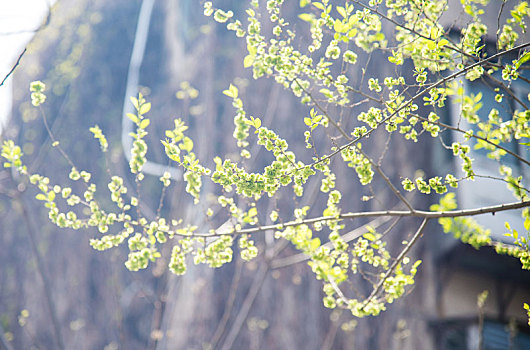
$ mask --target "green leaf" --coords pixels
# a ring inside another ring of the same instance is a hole
[[[36,199],[38,200],[45,201],[47,200],[47,198],[44,194],[40,193],[36,195]]]
[[[236,87],[232,84],[230,84],[229,89],[223,91],[223,95],[224,94],[229,97],[234,98],[234,99],[238,97],[238,91],[237,87]]]
[[[310,242],[310,247],[311,251],[315,251],[316,250],[320,247],[321,243],[320,239],[318,237],[313,239]]]
[[[347,15],[346,11],[344,7],[338,6],[337,9],[338,13],[344,18],[348,17],[347,16]]]
[[[376,238],[374,234],[370,233],[366,233],[362,236],[366,239],[370,241],[375,241]]]
[[[312,3],[315,7],[323,11],[325,11],[325,8],[323,4],[318,2],[313,2],[315,3]]]
[[[257,215],[257,208],[255,207],[251,207],[253,208],[249,209],[248,214],[249,217],[253,217]]]
[[[516,70],[517,69],[523,64],[529,60],[530,60],[530,52],[525,52],[525,54],[518,59],[515,65]]]
[[[342,21],[341,21],[338,19],[336,19],[334,23],[334,29],[337,33],[341,33],[347,29],[343,26]]]
[[[190,152],[193,148],[193,141],[188,137],[184,137],[183,141],[180,143],[179,147],[183,150]]]
[[[151,103],[149,102],[144,104],[140,107],[139,113],[143,115],[144,114],[148,113],[150,111],[151,107]]]
[[[437,27],[436,26],[432,26],[430,32],[430,38],[434,40],[438,38],[439,36],[439,31]]]
[[[245,56],[243,63],[244,68],[246,68],[251,67],[254,62],[256,56],[248,54],[250,55]]]
[[[430,40],[426,42],[426,45],[429,50],[435,50],[436,48],[436,43]]]
[[[307,126],[311,126],[312,124],[311,118],[307,117],[304,118],[304,122]]]
[[[150,123],[150,119],[143,119],[140,123],[139,127],[143,129],[147,128]]]
[[[312,14],[307,13],[303,13],[298,15],[298,17],[302,20],[307,22],[311,22],[314,18],[314,15]]]
[[[329,89],[323,88],[318,91],[324,95],[329,98],[333,98],[333,94]]]
[[[137,116],[136,115],[131,113],[127,113],[127,115],[126,113],[127,117],[135,123],[137,124],[139,120]]]

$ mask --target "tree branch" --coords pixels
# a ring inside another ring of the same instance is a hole
[[[27,227],[27,233],[29,237],[31,248],[37,261],[37,270],[42,280],[47,304],[49,310],[52,323],[52,327],[54,332],[56,345],[57,345],[58,349],[65,349],[60,324],[57,315],[57,308],[52,297],[51,285],[46,272],[44,263],[38,249],[34,233],[35,231],[31,222],[31,216],[29,213],[23,198],[19,198],[25,219],[24,220]]]
[[[475,67],[486,64],[491,60],[502,56],[522,49],[526,47],[530,46],[530,42],[526,42],[513,48],[500,52],[476,62],[442,79],[419,92],[404,103],[391,114],[378,123],[374,128],[372,128],[362,135],[345,144],[326,156],[322,157],[318,160],[303,167],[311,167],[317,164],[333,157],[341,152],[346,148],[351,146],[358,142],[363,138],[367,137],[382,125],[400,112],[418,98],[422,96],[431,90],[445,83],[454,79],[472,69]]]
[[[0,86],[2,86],[8,78],[14,71],[19,64],[22,57],[26,52],[27,50],[25,47],[24,49],[20,55],[19,56],[16,62],[9,72],[8,73],[3,79],[0,84]]]
[[[270,265],[267,263],[261,265],[255,276],[255,278],[249,291],[234,322],[220,350],[227,350],[232,349],[234,343],[242,327],[259,292],[270,268]]]
[[[242,270],[243,263],[242,259],[238,259],[236,265],[235,271],[230,288],[229,296],[227,301],[225,305],[223,316],[218,324],[214,334],[210,343],[211,348],[213,349],[217,348],[217,346],[225,330],[232,312],[238,288]]]
[[[490,213],[495,213],[504,211],[530,207],[530,201],[523,201],[497,205],[477,208],[448,211],[427,211],[419,210],[411,211],[407,210],[403,211],[396,210],[357,212],[353,212],[342,214],[335,216],[323,216],[301,220],[290,221],[285,223],[260,226],[234,231],[230,231],[210,233],[194,233],[190,235],[182,235],[189,237],[216,237],[226,235],[235,235],[248,234],[270,230],[281,230],[287,227],[313,224],[319,222],[370,217],[416,217],[428,219],[443,218],[452,218],[466,216],[472,216]]]

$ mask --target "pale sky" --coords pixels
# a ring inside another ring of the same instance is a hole
[[[51,4],[56,0],[0,0],[0,83],[15,63],[21,52],[34,35],[33,31],[38,28],[46,17]],[[8,118],[11,111],[11,94],[12,86],[10,77],[0,88],[0,133]]]

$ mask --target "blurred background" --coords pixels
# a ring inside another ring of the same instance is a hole
[[[412,256],[423,260],[415,287],[379,317],[352,320],[350,313],[323,307],[321,282],[316,280],[304,257],[284,241],[275,241],[268,232],[256,239],[262,255],[246,264],[234,253],[234,261],[219,269],[191,265],[185,276],[173,276],[167,268],[171,245],[162,249],[163,257],[142,272],[129,272],[123,264],[128,254],[126,246],[99,253],[89,246],[89,239],[100,234],[95,230],[60,229],[49,222],[47,213],[34,198],[37,193],[9,169],[1,169],[0,180],[0,347],[11,349],[476,349],[481,336],[487,349],[529,349],[530,343],[522,301],[530,301],[530,275],[521,271],[518,260],[496,255],[490,248],[476,250],[444,235],[435,223],[430,224],[423,240],[413,249]],[[128,96],[141,91],[152,104],[148,141],[153,173],[142,184],[142,213],[147,217],[155,217],[161,191],[157,164],[168,165],[159,141],[177,117],[189,124],[197,156],[211,167],[215,156],[226,156],[239,161],[239,152],[232,137],[234,111],[230,100],[221,93],[231,83],[237,85],[249,115],[258,116],[310,160],[303,141],[303,118],[310,110],[272,79],[253,80],[251,71],[242,67],[247,45],[222,26],[203,16],[202,2],[191,0],[128,1],[78,0],[52,2],[29,0],[0,4],[0,80],[20,61],[14,72],[0,88],[1,140],[12,139],[23,148],[28,169],[67,185],[70,167],[53,146],[37,109],[30,104],[29,82],[41,79],[47,86],[44,108],[51,130],[78,168],[90,171],[99,188],[105,189],[109,179],[106,168],[132,182],[122,144],[128,123],[122,123],[123,111],[129,107]],[[452,157],[428,138],[420,138],[422,153],[408,154],[411,144],[401,139],[388,139],[383,132],[374,136],[367,153],[389,148],[396,152],[382,163],[393,180],[413,176],[418,167],[429,176],[459,165],[452,164]],[[348,195],[342,203],[351,210],[378,210],[398,203],[381,182],[367,188],[359,186],[355,172],[337,163],[337,186]],[[207,229],[220,227],[229,215],[223,212],[206,220],[206,206],[194,206],[181,181],[167,193],[161,211],[168,218],[178,217]],[[315,216],[325,207],[326,197],[318,192],[318,179],[300,200],[288,194],[263,204],[263,213],[278,208],[282,217],[289,218],[294,208],[311,203]],[[369,222],[382,231],[394,228],[387,241],[393,254],[418,226],[417,220]],[[358,53],[369,74],[383,77],[393,73],[393,67],[385,68],[386,57]],[[307,26],[297,18],[298,1],[289,1],[283,7],[284,14],[304,40],[310,40]],[[109,140],[110,148],[105,158],[88,129],[97,123]],[[483,189],[458,194],[466,207],[484,202]],[[350,127],[355,121],[347,118],[371,106],[364,100],[358,107],[334,111]],[[248,6],[245,1],[227,0],[218,3],[240,15]],[[250,169],[261,169],[270,160],[256,148],[256,161],[244,163]],[[425,209],[440,198],[421,196],[411,198],[417,207]],[[372,285],[360,278],[350,287],[368,293]],[[485,289],[490,292],[483,307],[477,306],[477,298]],[[347,72],[351,82],[361,82],[361,70]],[[204,195],[222,193],[210,183],[205,183]],[[504,189],[489,190],[488,201],[504,195]],[[369,223],[359,220],[348,224],[352,230]],[[176,180],[181,176],[179,170],[172,170]],[[479,319],[485,323],[479,336]],[[528,87],[520,87],[521,94],[527,94]],[[378,200],[360,201],[364,196]],[[446,118],[453,118],[448,108]]]

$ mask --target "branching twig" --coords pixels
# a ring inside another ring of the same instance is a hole
[[[233,348],[233,345],[248,315],[256,297],[262,286],[266,276],[270,268],[270,265],[266,263],[261,265],[255,276],[254,280],[251,287],[231,328],[220,350],[229,350]]]
[[[415,210],[410,203],[401,193],[392,183],[390,180],[382,170],[380,166],[373,161],[360,147],[356,150],[358,151],[369,161],[372,166],[383,179],[391,190],[407,207],[411,212],[414,212]]]
[[[373,298],[377,296],[384,284],[386,280],[393,272],[397,266],[403,259],[408,252],[417,241],[421,235],[424,228],[428,220],[426,217],[422,222],[420,226],[412,238],[393,263],[381,279],[368,298],[364,302],[363,308],[370,303]]]
[[[38,249],[34,234],[35,230],[32,226],[31,220],[31,216],[22,198],[19,198],[25,219],[23,220],[27,227],[27,233],[29,237],[31,248],[37,261],[37,270],[43,282],[43,284],[46,300],[50,314],[57,347],[61,350],[65,348],[59,321],[57,315],[57,308],[52,297],[51,285],[44,267],[44,263]]]
[[[341,236],[342,240],[346,243],[348,243],[360,237],[367,232],[366,226],[370,226],[376,228],[388,222],[391,219],[389,218],[380,217],[345,234]],[[277,269],[287,267],[310,259],[310,257],[303,253],[300,253],[283,258],[280,258],[272,261],[271,265],[271,269]],[[328,242],[323,245],[323,247],[333,247],[333,242]]]
[[[234,302],[236,297],[242,270],[242,260],[238,259],[234,275],[232,281],[231,285],[228,299],[226,303],[224,312],[222,317],[210,342],[211,349],[215,349],[224,332],[234,306]]]
[[[345,144],[326,156],[322,157],[316,161],[304,166],[307,167],[312,167],[317,164],[325,161],[333,157],[341,152],[345,149],[359,142],[360,140],[369,136],[383,124],[395,116],[404,109],[409,106],[418,98],[424,95],[431,90],[449,81],[451,81],[475,67],[483,65],[491,60],[505,55],[522,49],[526,47],[530,46],[530,42],[527,42],[510,49],[498,53],[469,65],[458,71],[440,80],[419,92],[404,103],[392,113],[381,121],[377,123],[377,125],[366,132],[362,135]]]
[[[530,166],[530,162],[524,158],[505,147],[499,144],[496,144],[486,138],[476,135],[474,133],[470,135],[471,137],[485,142],[499,149],[504,151],[517,159],[523,163]],[[415,116],[419,119],[426,122],[430,124],[437,125],[446,128],[450,130],[469,135],[467,132],[459,127],[455,127],[438,121],[432,121],[420,115],[416,114]]]

